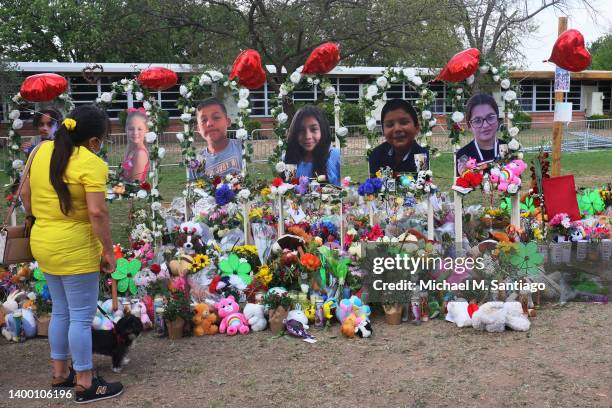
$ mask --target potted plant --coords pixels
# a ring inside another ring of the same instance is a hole
[[[294,302],[287,292],[280,293],[278,292],[268,292],[264,297],[264,303],[268,309],[268,312],[270,328],[273,334],[277,334],[283,331],[284,325],[283,321],[286,319],[288,312],[292,307]]]
[[[48,289],[42,293],[37,295],[35,300],[37,316],[37,335],[43,337],[47,337],[50,320],[51,319],[50,314],[52,309],[52,305],[50,297],[48,295]]]
[[[163,315],[168,331],[168,337],[171,339],[177,339],[183,337],[184,325],[186,321],[191,321],[193,315],[187,295],[183,291],[178,291],[171,296],[166,305]]]
[[[393,303],[383,303],[383,307],[385,314],[385,320],[387,324],[392,325],[397,325],[401,324],[403,306],[399,303],[395,302]]]

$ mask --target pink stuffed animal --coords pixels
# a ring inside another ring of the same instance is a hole
[[[224,334],[227,330],[227,335],[234,336],[238,331],[242,334],[247,334],[249,330],[248,322],[245,316],[239,312],[239,306],[235,301],[234,297],[230,295],[229,297],[222,299],[217,303],[215,305],[219,316],[222,320],[219,327],[219,332]]]
[[[507,191],[511,193],[515,193],[521,184],[521,175],[527,168],[527,164],[521,160],[514,160],[501,169],[496,167],[491,170],[490,181],[498,186],[497,190],[503,192]],[[509,189],[510,185],[515,186]]]

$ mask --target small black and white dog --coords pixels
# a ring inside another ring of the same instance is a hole
[[[94,353],[110,356],[112,357],[112,370],[115,372],[121,372],[123,366],[129,363],[128,353],[130,348],[134,345],[137,338],[143,330],[143,326],[139,317],[130,314],[126,314],[115,325],[113,330],[98,330],[92,329],[92,346]]]

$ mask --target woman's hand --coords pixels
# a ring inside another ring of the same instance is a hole
[[[113,253],[111,252],[104,251],[102,255],[102,258],[100,268],[103,273],[110,274],[114,272],[116,268],[116,261]]]

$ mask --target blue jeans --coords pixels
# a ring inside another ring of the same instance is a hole
[[[91,325],[97,309],[97,305],[99,286],[99,272],[74,275],[55,275],[45,274],[52,301],[52,314],[49,329],[48,338],[51,350],[51,359],[56,360],[68,360],[72,355],[72,361],[75,371],[85,371],[93,369]]]

